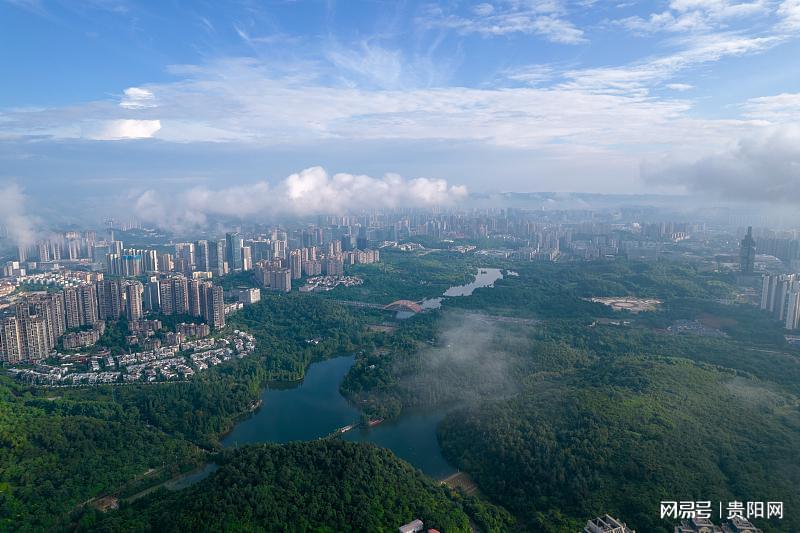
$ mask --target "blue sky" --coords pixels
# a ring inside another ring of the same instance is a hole
[[[0,182],[18,185],[34,203],[74,197],[106,209],[134,206],[164,212],[165,205],[153,206],[153,199],[165,194],[181,198],[185,209],[197,208],[186,191],[231,195],[231,187],[273,187],[261,201],[270,202],[287,175],[318,165],[333,173],[369,174],[385,185],[384,175],[397,173],[408,179],[392,186],[409,188],[414,178],[427,178],[470,190],[638,192],[698,191],[762,199],[797,195],[800,134],[800,0],[681,0],[640,2],[621,0],[498,0],[491,2],[276,1],[205,2],[106,0],[0,0]],[[767,192],[752,182],[773,178]]]

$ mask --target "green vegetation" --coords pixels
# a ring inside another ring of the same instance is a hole
[[[0,380],[0,509],[0,531],[51,531],[65,528],[70,514],[82,502],[111,490],[153,468],[177,472],[182,464],[198,461],[200,451],[187,442],[173,437],[141,420],[136,408],[112,401],[98,401],[85,397],[76,391],[62,395],[62,390],[45,391],[38,389],[32,392],[3,376]]]
[[[175,383],[164,387],[125,387],[116,393],[121,402],[135,406],[148,423],[172,434],[180,435],[205,447],[217,446],[219,435],[230,429],[235,418],[247,411],[250,404],[257,399],[262,389],[271,381],[300,380],[310,362],[353,350],[361,343],[362,329],[360,319],[349,309],[320,299],[306,298],[296,295],[268,295],[256,305],[248,306],[229,318],[228,329],[243,329],[255,335],[257,348],[253,356],[199,373],[191,381]],[[320,339],[318,344],[305,342],[312,339]]]
[[[129,351],[125,338],[129,333],[128,321],[123,315],[119,320],[107,322],[105,331],[99,340],[92,349],[92,351],[98,351],[99,349],[106,348],[114,355],[125,353]]]
[[[477,289],[472,297],[446,299],[443,311],[406,320],[392,337],[378,339],[360,356],[341,386],[344,394],[360,403],[371,416],[395,416],[410,407],[457,405],[442,423],[438,434],[445,454],[452,463],[472,475],[486,496],[516,514],[526,530],[575,531],[588,519],[607,512],[619,516],[639,531],[671,531],[669,523],[658,518],[658,502],[671,499],[779,501],[800,503],[795,488],[800,481],[800,468],[792,458],[800,447],[800,356],[784,341],[779,323],[751,306],[716,303],[730,298],[734,284],[726,277],[672,264],[620,264],[527,264],[513,267],[520,274],[497,282],[495,288]],[[622,296],[658,297],[665,301],[658,311],[636,315],[585,301],[589,296]],[[670,334],[664,329],[678,318],[697,320],[728,333],[728,338]],[[538,327],[486,321],[460,310],[545,318]],[[779,522],[759,524],[766,532],[800,528],[800,518],[796,514]],[[630,326],[595,323],[604,316],[629,320]]]
[[[449,299],[446,305],[468,309],[478,309],[492,313],[539,318],[583,318],[620,316],[607,306],[585,300],[586,298],[604,296],[629,296],[659,298],[669,301],[678,298],[692,298],[706,301],[732,297],[733,289],[731,276],[709,273],[702,273],[691,267],[668,263],[644,263],[618,261],[614,262],[568,263],[533,262],[517,264],[507,267],[518,273],[495,283],[495,287],[476,289],[472,297]]]
[[[462,284],[466,277],[472,276],[480,263],[474,256],[445,251],[422,254],[415,252],[405,252],[381,249],[381,262],[370,265],[355,265],[348,268],[348,274],[361,277],[364,281],[363,285],[352,287],[340,287],[323,294],[332,298],[354,300],[386,304],[399,299],[418,300],[440,296],[449,286]]]
[[[228,329],[243,329],[256,335],[256,354],[203,371],[187,382],[54,389],[30,388],[0,376],[0,530],[218,530],[390,530],[418,516],[444,531],[468,530],[470,520],[484,531],[576,531],[590,518],[607,512],[619,516],[640,532],[668,531],[668,523],[658,519],[658,501],[679,499],[784,501],[788,514],[782,522],[757,524],[769,532],[800,529],[797,451],[800,447],[800,352],[786,344],[779,323],[751,306],[722,304],[733,299],[736,285],[731,277],[668,263],[609,262],[556,264],[499,262],[470,254],[439,252],[422,254],[383,251],[384,264],[354,267],[366,282],[360,287],[339,288],[324,295],[264,294],[262,301],[229,317]],[[301,380],[310,362],[343,353],[358,354],[340,390],[370,417],[394,417],[410,407],[451,407],[438,432],[445,457],[475,479],[482,494],[515,514],[516,524],[503,509],[441,487],[385,451],[370,446],[331,441],[221,449],[218,440],[252,405],[269,382]],[[480,266],[494,266],[518,272],[468,297],[444,299],[443,309],[402,321],[394,332],[366,332],[364,325],[388,319],[382,312],[338,305],[325,297],[381,302],[439,296],[450,286],[460,284]],[[222,466],[212,477],[178,493],[160,490],[106,515],[81,505],[101,495],[126,495],[211,458]],[[656,297],[664,302],[657,311],[636,315],[587,301],[592,296]],[[676,319],[696,320],[729,336],[673,335],[665,330]],[[122,351],[127,323],[110,324],[97,348]],[[542,320],[540,324],[500,322],[476,316],[481,313]],[[630,325],[610,325],[611,318],[625,319]],[[244,282],[230,277],[231,288]]]
[[[211,368],[187,382],[153,385],[106,386],[48,389],[26,387],[2,376],[0,383],[0,530],[40,531],[65,529],[71,513],[80,513],[82,502],[106,494],[116,494],[151,467],[175,473],[190,464],[195,464],[204,457],[203,448],[217,450],[219,437],[245,412],[271,379],[300,379],[310,361],[350,350],[361,340],[361,318],[349,309],[317,298],[271,296],[231,317],[230,328],[242,327],[255,334],[259,346],[253,356]],[[107,338],[105,346],[113,348],[127,326],[110,324],[106,331],[119,331]],[[305,342],[313,337],[322,340],[318,345]]]
[[[233,272],[221,277],[216,282],[221,285],[226,292],[238,288],[257,287],[253,273],[248,271],[244,271],[240,272]]]
[[[623,357],[611,363],[602,361],[578,372],[557,376],[532,375],[525,379],[521,393],[513,399],[486,403],[475,409],[457,411],[445,419],[439,430],[445,456],[473,475],[482,490],[515,513],[535,530],[550,531],[579,530],[587,518],[608,513],[621,517],[638,530],[651,532],[672,531],[657,513],[660,500],[762,501],[769,499],[783,501],[791,509],[800,504],[796,489],[800,468],[792,458],[800,446],[800,417],[797,412],[797,397],[773,393],[766,383],[739,377],[735,373],[697,365],[685,360],[645,356]],[[797,514],[761,527],[768,531],[793,530],[800,526]]]
[[[175,331],[177,325],[183,323],[202,323],[203,321],[202,317],[193,316],[188,314],[179,314],[169,315],[157,314],[147,317],[149,319],[158,319],[161,323],[161,332]]]
[[[451,495],[449,489],[438,485],[385,450],[369,445],[358,445],[337,440],[253,446],[222,453],[220,469],[208,479],[177,493],[157,492],[116,512],[103,516],[98,513],[83,516],[81,530],[102,531],[138,530],[147,531],[396,531],[398,526],[417,518],[424,520],[426,526],[449,532],[470,531],[469,522],[460,497]],[[482,515],[493,518],[489,524],[502,527],[510,519],[501,512],[492,517],[492,510],[482,507]]]

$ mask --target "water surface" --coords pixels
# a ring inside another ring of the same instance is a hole
[[[222,441],[223,446],[230,447],[252,443],[269,442],[282,443],[301,440],[305,441],[327,436],[338,429],[359,422],[360,413],[339,394],[339,385],[354,362],[354,356],[346,356],[313,363],[309,366],[304,380],[289,388],[269,388],[261,394],[262,406],[249,418],[239,423]],[[434,478],[445,477],[455,472],[442,456],[436,436],[436,426],[446,413],[445,409],[405,413],[395,420],[385,422],[371,428],[355,428],[340,437],[355,442],[369,442],[392,450],[395,454]]]
[[[262,405],[251,417],[237,424],[222,442],[223,446],[230,447],[252,443],[270,442],[279,443],[312,440],[327,436],[345,426],[358,423],[361,413],[346,401],[339,391],[340,383],[354,363],[354,356],[345,356],[311,364],[301,382],[268,387],[261,395]],[[443,458],[436,435],[436,428],[447,412],[447,408],[405,411],[398,419],[387,421],[370,428],[355,428],[338,437],[355,442],[370,442],[388,449],[432,477],[441,479],[457,471]],[[444,297],[469,297],[476,288],[492,287],[495,281],[503,278],[502,270],[494,268],[481,268],[472,282],[449,288],[441,297],[422,301],[422,308],[439,308]]]
[[[444,298],[449,297],[458,297],[471,296],[476,288],[494,287],[494,282],[503,278],[502,269],[492,268],[480,268],[472,282],[457,286],[450,287],[444,292],[442,297],[432,298],[423,300],[420,305],[425,309],[436,309],[440,307]]]

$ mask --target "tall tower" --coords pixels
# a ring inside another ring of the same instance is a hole
[[[740,243],[740,269],[742,273],[748,274],[752,274],[754,270],[754,266],[756,250],[756,244],[752,236],[752,227],[748,227],[746,236],[742,240]]]
[[[242,255],[243,239],[239,233],[226,233],[227,257],[228,263],[231,271],[242,271]]]
[[[226,259],[226,241],[220,241],[212,241],[209,246],[209,270],[212,271],[214,276],[220,277],[224,275],[225,271],[224,267]]]
[[[199,287],[201,307],[201,314],[207,323],[216,330],[225,326],[224,292],[221,286],[212,284],[211,282],[201,282]]]
[[[197,269],[198,270],[206,272],[211,270],[209,243],[207,240],[198,240],[195,245],[195,261]]]
[[[202,316],[200,293],[202,289],[200,280],[192,279],[187,281],[188,314],[192,316]]]

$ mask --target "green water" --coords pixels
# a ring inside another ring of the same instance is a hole
[[[224,446],[229,447],[251,443],[270,442],[282,443],[299,440],[311,440],[328,435],[339,428],[358,422],[360,413],[339,394],[339,385],[354,362],[354,356],[347,356],[314,363],[309,368],[303,381],[291,387],[269,388],[262,393],[262,406],[253,416],[239,423],[222,442]],[[434,478],[443,478],[455,472],[442,456],[436,436],[436,427],[447,411],[434,409],[423,412],[410,412],[393,421],[388,421],[374,427],[365,429],[357,428],[345,433],[341,438],[352,441],[369,442],[392,450],[395,454]]]

